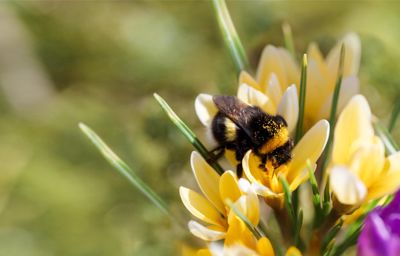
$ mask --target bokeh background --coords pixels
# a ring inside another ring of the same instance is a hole
[[[185,222],[190,217],[178,199],[178,187],[182,184],[195,188],[189,165],[189,157],[192,147],[168,120],[152,97],[153,92],[158,92],[192,128],[200,134],[204,131],[194,114],[193,101],[200,92],[233,94],[237,86],[233,65],[223,45],[209,1],[91,1],[87,0],[41,1],[37,0],[8,2],[3,0],[0,6],[0,255],[61,255],[174,255],[180,246],[179,240],[188,241],[188,232],[173,225],[131,185],[108,165],[77,127],[78,122],[83,121],[93,128],[146,182],[166,200],[181,221]],[[284,21],[291,24],[299,57],[306,50],[309,42],[317,41],[325,54],[346,32],[358,32],[362,41],[362,59],[360,73],[362,91],[370,101],[375,115],[387,122],[393,105],[400,95],[400,3],[393,1],[227,1],[232,17],[253,66],[257,64],[261,49],[268,43],[283,45],[281,26]],[[398,124],[394,136],[399,142],[400,134]]]

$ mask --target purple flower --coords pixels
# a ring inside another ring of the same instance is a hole
[[[396,256],[400,255],[400,191],[398,191],[392,202],[387,207],[378,207],[369,213],[365,221],[364,226],[359,237],[357,246],[358,256]]]

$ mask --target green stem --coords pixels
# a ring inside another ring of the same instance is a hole
[[[245,52],[235,28],[232,21],[228,10],[226,4],[224,0],[212,0],[213,7],[214,9],[214,13],[217,19],[219,27],[223,37],[224,43],[230,54],[234,62],[236,70],[239,75],[242,70],[247,70],[249,65],[247,64],[249,63]]]
[[[318,177],[319,182],[322,181],[326,166],[329,159],[330,154],[333,142],[334,130],[336,122],[337,107],[339,99],[340,92],[343,76],[344,63],[345,55],[345,48],[344,44],[342,44],[340,52],[339,66],[338,71],[336,83],[333,95],[329,120],[330,127],[330,131],[327,144],[325,148],[324,152],[322,156],[321,167],[319,170]]]
[[[202,156],[214,169],[220,175],[224,173],[224,171],[220,165],[219,165],[214,156],[212,156],[206,148],[200,141],[195,134],[177,115],[166,102],[162,97],[155,93],[153,95],[161,107],[171,120],[183,134]]]
[[[391,118],[390,119],[388,128],[389,132],[392,132],[394,127],[395,127],[396,123],[397,120],[400,113],[400,102],[398,99],[394,106],[394,108],[392,112]]]
[[[284,38],[285,45],[286,49],[290,52],[294,59],[295,57],[296,59],[296,54],[295,50],[293,37],[291,28],[289,24],[285,22],[286,23],[283,23],[282,27]]]
[[[304,117],[305,109],[306,96],[307,78],[307,66],[308,68],[307,59],[307,54],[303,54],[302,66],[300,84],[299,105],[299,115],[296,130],[295,139],[295,143],[296,143],[301,139],[303,132]]]
[[[83,123],[79,123],[79,127],[82,131],[98,149],[106,160],[121,174],[126,178],[141,192],[158,208],[172,219],[175,219],[170,213],[166,204],[145,182],[141,180],[131,168],[116,155],[96,133],[91,129]]]
[[[386,128],[386,127],[382,125],[379,121],[376,121],[373,125],[378,135],[382,140],[385,146],[387,151],[388,151],[389,155],[393,154],[400,150],[399,146],[396,143],[392,137],[390,133]]]

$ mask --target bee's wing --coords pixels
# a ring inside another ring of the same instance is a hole
[[[234,96],[213,96],[213,100],[218,110],[224,114],[237,125],[242,129],[251,137],[251,133],[248,129],[248,121],[253,114],[250,112],[253,112],[251,106],[243,102]]]

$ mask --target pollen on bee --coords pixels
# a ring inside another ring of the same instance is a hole
[[[277,148],[284,145],[288,140],[289,139],[289,135],[288,131],[286,127],[280,127],[276,132],[274,136],[265,144],[263,146],[260,151],[263,154],[267,154],[273,151]]]

